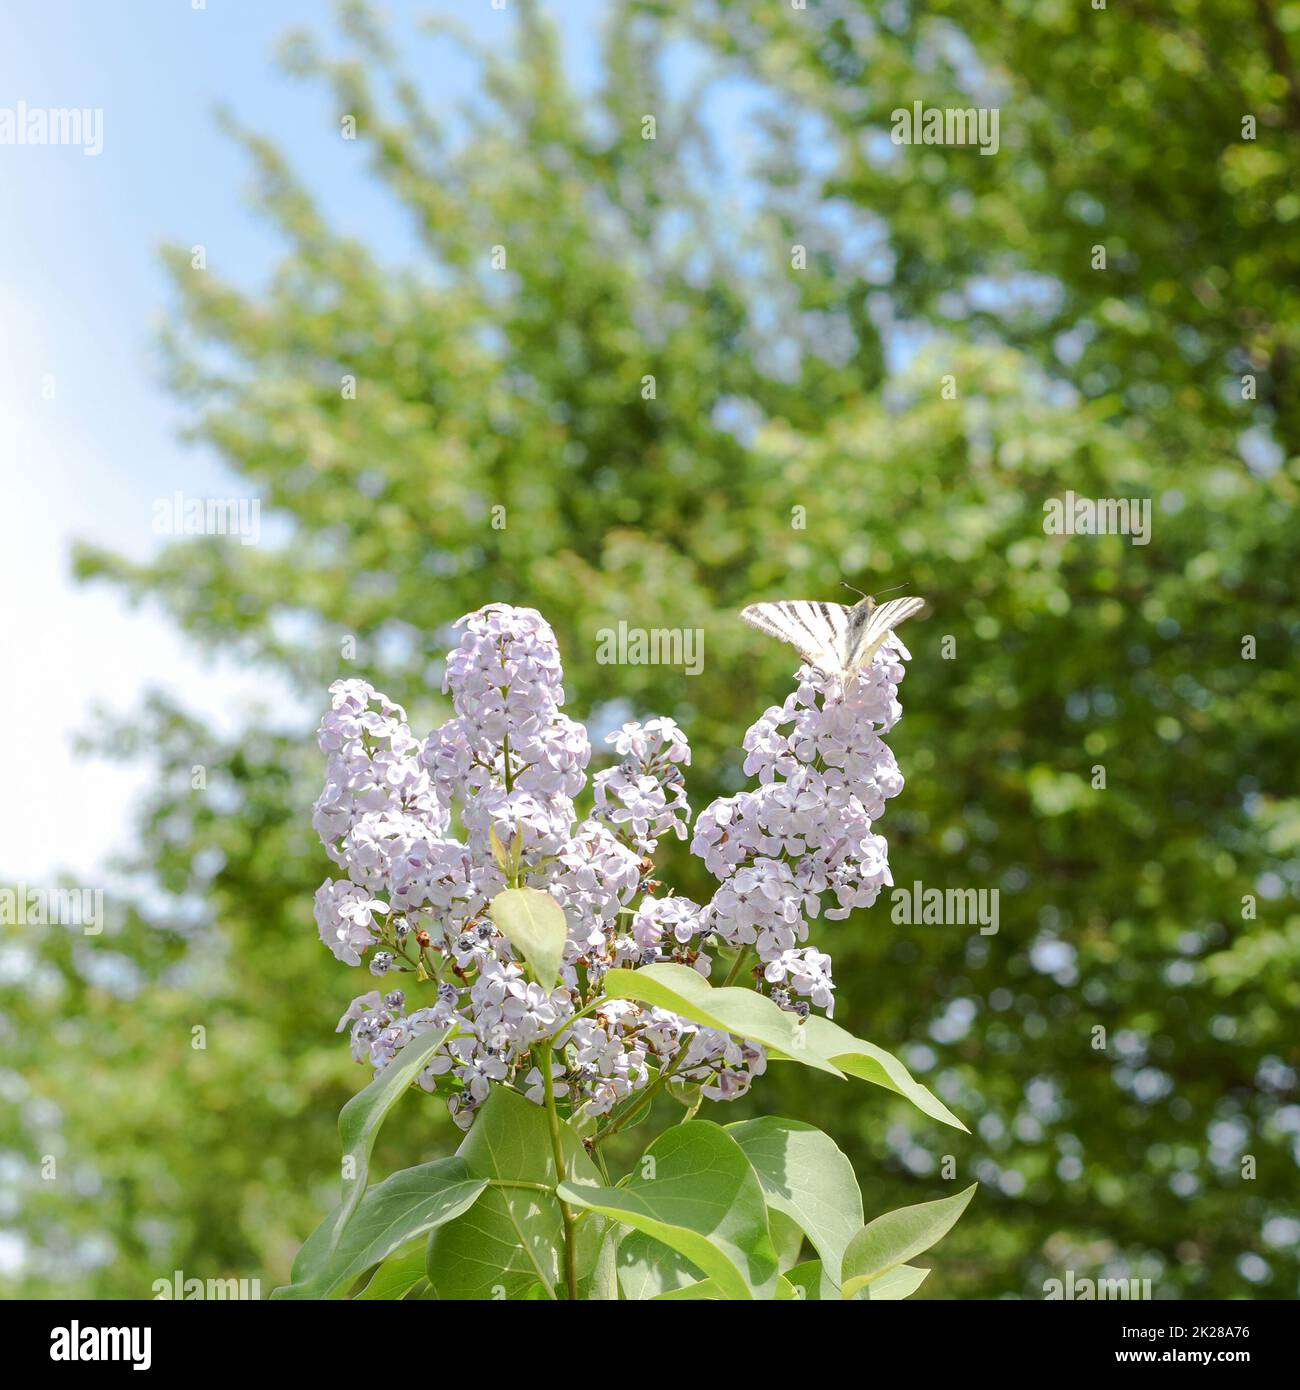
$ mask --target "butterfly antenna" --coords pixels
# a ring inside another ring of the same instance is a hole
[[[881,595],[890,593],[902,588],[906,587],[906,583],[899,584],[882,591],[878,591],[877,595],[869,595],[849,584],[845,581],[841,581],[842,585],[847,588],[852,592],[856,593],[863,599],[872,598],[873,601]]]

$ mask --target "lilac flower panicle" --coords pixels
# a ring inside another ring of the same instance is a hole
[[[681,767],[690,763],[690,750],[685,735],[672,719],[652,719],[645,724],[629,723],[608,737],[622,761],[614,768],[597,774],[594,785],[596,816],[616,828],[616,832],[640,854],[652,856],[660,838],[670,832],[685,840],[690,813]]]
[[[872,827],[903,782],[883,737],[899,719],[900,645],[889,642],[858,677],[840,680],[805,666],[785,703],[766,709],[744,736],[745,772],[757,785],[709,804],[691,824],[683,770],[691,764],[688,738],[671,718],[628,723],[607,738],[614,761],[591,778],[591,813],[579,817],[592,751],[585,728],[564,713],[563,671],[553,631],[535,610],[494,603],[457,621],[458,642],[446,659],[443,683],[453,714],[421,742],[411,734],[405,711],[361,679],[336,681],[318,735],[327,773],[312,819],[328,855],[347,876],[322,883],[313,904],[321,939],[340,961],[382,978],[381,986],[357,997],[340,1020],[356,1059],[381,1070],[413,1039],[433,1030],[451,1031],[418,1079],[422,1088],[444,1095],[457,1122],[466,1128],[494,1084],[510,1085],[540,1104],[548,1064],[555,1094],[591,1116],[608,1115],[665,1067],[713,1101],[741,1096],[767,1065],[763,1049],[657,1008],[601,997],[601,982],[610,970],[674,961],[710,976],[715,949],[744,950],[754,963],[749,982],[791,1012],[834,1011],[831,958],[808,943],[811,922],[870,905],[890,879],[886,842]],[[547,891],[565,912],[567,940],[558,983],[548,992],[533,980],[486,912],[493,897],[508,885],[498,849],[526,885]],[[660,890],[652,858],[664,836],[686,837],[718,885],[706,904]]]

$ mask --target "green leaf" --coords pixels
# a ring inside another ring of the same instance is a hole
[[[671,1080],[666,1088],[669,1095],[686,1109],[684,1118],[689,1120],[695,1117],[701,1107],[703,1099],[703,1085],[697,1082],[683,1083]]]
[[[844,1249],[863,1224],[862,1197],[850,1162],[830,1137],[810,1125],[773,1116],[728,1125],[725,1130],[741,1146],[758,1176],[769,1206],[793,1220],[816,1248],[827,1271],[838,1281]]]
[[[842,1270],[842,1294],[848,1298],[914,1256],[930,1248],[950,1230],[970,1202],[978,1184],[974,1184],[961,1193],[949,1198],[899,1209],[877,1218],[855,1235],[844,1254]]]
[[[588,1301],[617,1301],[619,1297],[619,1286],[617,1261],[623,1230],[617,1223],[608,1223],[600,1244],[596,1260],[585,1295]]]
[[[784,1278],[793,1288],[795,1298],[813,1301],[821,1301],[823,1296],[822,1290],[826,1282],[821,1260],[810,1260],[785,1271]]]
[[[655,1301],[725,1301],[727,1296],[713,1279],[703,1279],[671,1289],[653,1296]]]
[[[365,1288],[355,1296],[355,1301],[399,1300],[412,1293],[418,1293],[420,1285],[427,1285],[425,1247],[427,1242],[421,1239],[407,1249],[391,1255],[374,1273]]]
[[[727,1295],[723,1293],[712,1279],[698,1279],[692,1284],[682,1284],[674,1289],[667,1289],[661,1294],[652,1295],[656,1302],[694,1302],[698,1300],[726,1300]]]
[[[919,1288],[931,1271],[927,1268],[903,1264],[898,1266],[870,1282],[864,1289],[872,1301],[905,1299]]]
[[[656,1295],[654,1301],[725,1301],[726,1296],[714,1279],[705,1279]],[[804,1295],[784,1277],[779,1275],[771,1286],[770,1298],[775,1301],[796,1301]]]
[[[362,1273],[410,1242],[469,1209],[487,1186],[485,1179],[472,1179],[464,1162],[458,1158],[449,1158],[401,1171],[367,1191],[334,1248],[312,1245],[310,1237],[303,1250],[310,1249],[305,1276],[274,1292],[273,1297],[288,1299],[319,1299],[342,1295]],[[332,1217],[322,1224],[329,1229]]]
[[[553,1191],[556,1181],[546,1111],[508,1088],[494,1087],[458,1152],[472,1176],[498,1184],[523,1183],[535,1186],[490,1186],[470,1210],[439,1228],[428,1243],[427,1276],[439,1299],[522,1299],[531,1285],[540,1283],[550,1298],[562,1275],[563,1229],[561,1211]],[[562,1126],[566,1178],[578,1190],[599,1186],[599,1176],[571,1128]],[[598,1253],[595,1247],[580,1262],[580,1274],[588,1273]]]
[[[432,1056],[454,1030],[450,1028],[423,1034],[411,1040],[374,1079],[342,1107],[338,1124],[343,1151],[345,1172],[350,1165],[352,1175],[343,1179],[343,1199],[326,1222],[317,1228],[303,1245],[293,1263],[291,1278],[296,1283],[306,1278],[308,1268],[319,1263],[326,1252],[337,1245],[366,1188],[370,1157],[376,1137],[386,1117],[427,1065]]]
[[[926,1087],[915,1080],[902,1062],[887,1051],[854,1036],[828,1019],[811,1015],[804,1024],[809,1033],[808,1044],[820,1055],[829,1059],[842,1071],[893,1091],[909,1100],[927,1115],[968,1133],[967,1127]]]
[[[650,1300],[700,1281],[703,1277],[700,1269],[675,1249],[640,1231],[632,1231],[624,1236],[618,1250],[618,1279],[624,1297],[629,1300]]]
[[[555,987],[567,939],[567,926],[563,911],[549,894],[533,888],[511,888],[498,893],[489,904],[488,912],[493,922],[528,963],[537,982],[548,991]]]
[[[489,842],[494,861],[503,874],[507,874],[511,866],[506,850],[499,837],[494,822],[489,824]]]
[[[684,965],[661,963],[633,970],[621,969],[608,972],[602,984],[607,997],[630,999],[668,1009],[704,1026],[719,1029],[761,1044],[788,1058],[841,1077],[844,1072],[813,1049],[811,1037],[797,1017],[751,989],[712,986],[696,971]]]
[[[776,1276],[776,1255],[770,1238],[761,1186],[741,1147],[712,1122],[693,1120],[674,1126],[650,1145],[634,1172],[621,1187],[581,1188],[565,1182],[559,1190],[564,1200],[606,1216],[656,1238],[681,1253],[717,1284],[726,1298],[749,1299],[770,1289]]]
[[[805,1233],[797,1222],[769,1202],[767,1215],[770,1234],[777,1254],[778,1271],[783,1272],[798,1264],[804,1241]]]

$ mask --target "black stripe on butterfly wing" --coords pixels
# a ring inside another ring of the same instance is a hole
[[[843,669],[847,646],[845,636],[848,630],[848,610],[841,605],[815,601],[786,601],[781,606],[791,623],[802,628],[807,635],[806,643],[802,650],[806,660],[829,674]]]
[[[915,596],[902,596],[881,604],[872,615],[872,622],[881,621],[887,630],[891,630],[924,608],[925,599]]]
[[[915,596],[904,596],[887,602],[876,607],[870,613],[851,659],[851,669],[856,670],[869,663],[892,630],[924,607],[924,600]]]
[[[782,605],[775,603],[761,603],[748,606],[740,612],[741,619],[768,635],[773,636],[798,648],[805,644],[805,635],[800,627],[793,625],[782,610]]]
[[[859,646],[864,632],[876,605],[874,598],[868,595],[846,612],[846,630],[843,640],[845,651],[845,671],[851,669],[852,658]]]
[[[809,601],[782,601],[750,605],[741,612],[742,619],[760,630],[792,645],[805,661],[833,670],[840,658],[836,649],[832,619],[816,612],[817,605]]]
[[[816,601],[790,601],[783,605],[792,621],[802,625],[816,644],[818,652],[823,654],[834,653],[841,665],[845,654],[845,636],[848,630],[848,610],[842,605]]]
[[[797,630],[792,628],[777,603],[761,603],[748,606],[740,612],[742,620],[767,634],[788,642],[794,642]]]

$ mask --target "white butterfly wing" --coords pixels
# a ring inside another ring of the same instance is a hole
[[[811,601],[784,601],[751,605],[742,610],[740,617],[752,626],[793,646],[807,662],[830,674],[843,673],[848,657],[849,609],[842,605]]]
[[[924,608],[924,600],[913,595],[890,600],[872,609],[858,635],[854,649],[846,663],[846,669],[855,672],[870,662],[880,647],[898,625]],[[909,655],[904,647],[903,656]]]

